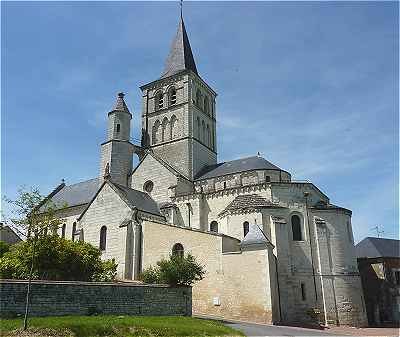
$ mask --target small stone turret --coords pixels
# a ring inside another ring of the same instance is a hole
[[[124,186],[128,186],[128,175],[131,173],[133,160],[134,145],[130,143],[130,125],[132,116],[124,100],[124,93],[118,93],[116,101],[113,108],[108,114],[107,141],[101,144],[100,180],[100,185],[104,180],[105,178],[110,179],[114,182]]]

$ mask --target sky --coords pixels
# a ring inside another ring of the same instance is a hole
[[[291,173],[294,180],[310,180],[330,197],[331,203],[353,210],[353,229],[356,242],[367,236],[377,236],[372,228],[379,225],[384,237],[398,238],[399,234],[399,63],[399,4],[394,2],[198,2],[184,1],[184,18],[199,74],[217,93],[217,141],[219,162],[260,154],[268,160]],[[105,141],[107,116],[119,91],[126,92],[126,101],[133,115],[132,137],[134,142],[140,138],[141,94],[139,86],[159,78],[178,24],[179,2],[7,2],[1,1],[1,194],[14,199],[20,186],[37,186],[43,194],[48,193],[64,179],[69,184],[92,178],[99,174],[100,143]],[[7,206],[2,202],[3,212],[8,212]]]

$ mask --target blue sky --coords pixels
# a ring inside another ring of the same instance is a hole
[[[356,241],[375,234],[370,228],[381,225],[387,237],[398,237],[399,212],[398,188],[399,138],[398,102],[399,10],[397,2],[187,2],[183,3],[185,22],[200,75],[218,92],[217,105],[219,161],[254,155],[259,151],[267,159],[291,173],[294,179],[310,180],[331,197],[331,202],[353,210],[353,225]],[[106,116],[120,90],[126,93],[126,101],[134,115],[132,137],[139,139],[141,96],[138,87],[159,77],[178,23],[179,7],[178,2],[2,2],[1,146],[1,193],[13,198],[19,185],[38,186],[43,193],[49,192],[65,177],[67,184],[95,177],[98,173],[100,144],[105,138]]]

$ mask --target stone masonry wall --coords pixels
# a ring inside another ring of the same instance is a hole
[[[54,281],[33,281],[31,287],[30,315],[35,316],[89,315],[94,314],[139,315],[182,315],[191,316],[191,288],[187,287],[174,288],[160,285],[150,285],[127,283],[101,283]],[[1,295],[0,306],[0,317],[13,317],[23,315],[25,308],[25,299],[27,288],[27,281],[13,280],[0,280],[0,291]]]

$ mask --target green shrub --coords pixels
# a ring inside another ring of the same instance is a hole
[[[167,259],[163,259],[158,262],[156,267],[150,267],[141,273],[141,280],[146,283],[162,283],[174,286],[190,286],[195,282],[203,279],[205,272],[203,266],[199,264],[191,254],[187,254],[184,258],[178,255],[171,255],[167,261]]]
[[[95,280],[110,281],[114,279],[116,274],[116,266],[115,261],[101,261],[101,253],[99,249],[87,243],[79,241],[75,242],[61,238],[56,235],[50,235],[36,238],[36,240],[30,239],[12,246],[0,259],[0,278],[23,279],[28,279],[33,256],[34,264],[32,279],[63,280],[70,280],[91,281]]]
[[[10,247],[10,245],[5,242],[0,240],[0,257],[2,257],[5,253],[9,251]]]

